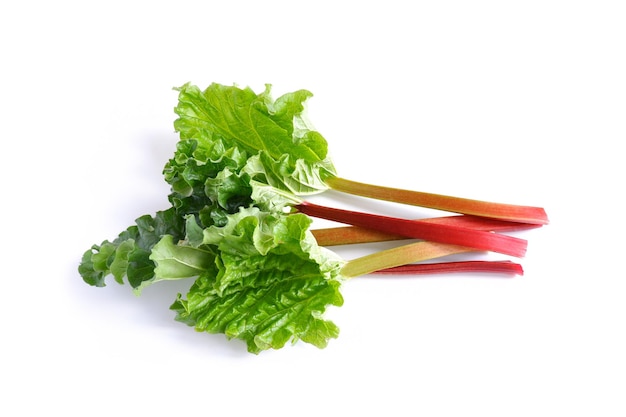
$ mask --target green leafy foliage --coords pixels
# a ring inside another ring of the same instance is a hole
[[[171,186],[170,201],[181,217],[190,214],[199,215],[204,225],[223,224],[225,214],[236,212],[240,206],[246,206],[251,204],[250,191],[247,174],[241,174],[241,170],[246,163],[247,159],[246,153],[235,147],[228,147],[223,141],[216,139],[212,141],[193,139],[183,139],[178,142],[175,154],[166,164],[163,171],[165,179]]]
[[[174,208],[163,211],[157,212],[154,217],[147,215],[141,216],[136,220],[136,224],[131,226],[121,233],[112,241],[105,240],[99,245],[94,245],[84,253],[78,269],[85,282],[91,285],[101,287],[105,286],[105,278],[111,274],[118,283],[123,284],[125,277],[133,289],[138,289],[147,282],[154,279],[154,262],[149,259],[153,247],[163,236],[168,235],[175,239],[183,239],[185,231],[185,220],[178,216]]]
[[[213,226],[203,230],[202,242],[194,238],[186,240],[197,245],[182,246],[176,244],[167,236],[156,246],[151,259],[157,263],[156,280],[198,276],[185,298],[180,295],[171,307],[177,314],[176,319],[207,333],[223,333],[229,338],[237,338],[246,341],[249,352],[258,353],[263,350],[281,348],[289,341],[301,340],[319,347],[325,347],[330,339],[338,336],[338,327],[322,317],[328,305],[340,306],[344,301],[339,291],[341,279],[339,272],[344,263],[330,252],[318,246],[309,231],[310,219],[303,215],[286,215],[262,211],[250,207],[230,216],[226,225],[222,227]],[[190,230],[199,231],[193,225]]]
[[[245,156],[245,163],[230,167],[235,174],[247,173],[252,179],[298,194],[308,194],[328,189],[324,179],[335,175],[335,169],[328,156],[328,144],[321,134],[310,127],[304,115],[304,103],[312,94],[305,90],[288,93],[275,100],[271,98],[271,87],[267,84],[264,92],[257,94],[248,88],[242,89],[235,86],[226,86],[214,83],[202,92],[198,87],[187,84],[179,88],[179,102],[175,110],[178,117],[174,124],[183,142],[194,141],[196,149],[202,149],[203,153],[194,155],[194,159],[205,163],[209,159],[215,164],[223,155],[232,154]],[[198,164],[195,174],[187,173],[186,177],[203,178],[214,177]],[[186,180],[186,185],[180,188],[190,193],[195,188]],[[187,153],[195,146],[189,143],[183,151]],[[181,175],[170,180],[186,179]]]
[[[203,91],[188,84],[179,88],[179,102],[175,110],[178,117],[173,125],[180,135],[174,155],[164,166],[163,175],[171,187],[169,198],[172,207],[153,216],[143,216],[114,240],[102,242],[84,253],[78,270],[84,281],[93,286],[105,286],[105,278],[111,274],[120,285],[127,281],[138,295],[146,286],[163,280],[195,279],[185,299],[180,294],[173,305],[177,320],[190,324],[200,331],[225,333],[227,337],[245,340],[250,351],[256,353],[269,348],[279,348],[289,341],[301,340],[322,347],[338,334],[338,327],[322,317],[328,305],[339,306],[344,302],[339,292],[342,261],[317,245],[309,230],[311,220],[305,215],[285,215],[284,208],[298,199],[291,193],[311,193],[327,189],[323,179],[334,174],[334,168],[327,156],[327,143],[319,133],[311,129],[304,117],[304,103],[312,95],[306,89],[286,94],[273,101],[269,84],[260,95],[249,89],[213,84]]]

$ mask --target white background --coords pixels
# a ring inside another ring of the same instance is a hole
[[[624,140],[626,136],[626,14],[620,1],[325,2],[223,1],[126,2],[6,1],[0,8],[0,86],[2,209],[1,341],[0,348],[0,414],[5,416],[58,415],[282,415],[489,416],[626,416],[624,221]],[[165,208],[169,190],[160,173],[177,140],[172,126],[177,87],[189,81],[204,88],[212,82],[249,86],[258,91],[271,82],[276,95],[304,87],[315,93],[309,104],[309,118],[328,140],[338,172],[345,178],[439,193],[546,207],[552,224],[522,235],[530,241],[524,277],[500,278],[466,275],[420,278],[358,278],[344,284],[345,305],[328,314],[341,328],[341,335],[324,350],[301,344],[252,356],[241,342],[196,332],[174,320],[169,307],[181,283],[168,283],[148,288],[140,298],[111,281],[105,289],[84,285],[76,270],[81,254],[94,243],[113,238],[138,216]]]

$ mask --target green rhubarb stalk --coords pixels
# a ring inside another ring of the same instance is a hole
[[[538,207],[504,204],[443,195],[367,184],[336,177],[329,177],[324,181],[328,186],[337,191],[370,198],[458,213],[492,218],[509,221],[542,225],[548,224],[548,218],[545,209]]]
[[[453,254],[470,252],[474,249],[460,246],[428,242],[416,242],[414,243],[380,251],[348,261],[341,271],[342,275],[349,278],[369,274],[374,272],[408,264],[429,260]]]

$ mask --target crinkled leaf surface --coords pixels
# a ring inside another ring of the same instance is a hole
[[[180,88],[175,128],[181,136],[174,155],[165,165],[163,175],[172,188],[169,197],[172,207],[153,216],[143,216],[111,242],[105,241],[85,252],[79,267],[80,276],[90,285],[105,286],[105,276],[112,275],[119,284],[126,280],[138,294],[145,286],[162,280],[191,278],[196,279],[184,299],[180,294],[172,306],[178,320],[205,331],[245,340],[250,352],[281,348],[289,341],[303,340],[321,348],[339,334],[337,326],[322,317],[329,305],[342,306],[340,270],[344,263],[331,252],[319,247],[309,231],[310,219],[300,214],[286,215],[282,210],[294,202],[295,194],[308,194],[328,189],[323,180],[334,175],[335,170],[327,154],[327,143],[321,134],[311,129],[304,116],[304,103],[312,94],[303,89],[272,100],[269,86],[259,95],[250,90],[213,84],[204,91],[188,84]]]
[[[181,217],[190,214],[199,215],[203,225],[223,224],[226,215],[237,211],[240,206],[248,206],[252,201],[250,196],[249,175],[240,173],[247,161],[247,154],[217,138],[210,140],[191,139],[182,139],[178,142],[175,154],[166,164],[163,171],[166,181],[171,185],[171,192],[168,198]]]
[[[118,283],[123,283],[125,277],[133,288],[138,288],[145,282],[154,279],[154,262],[149,258],[152,249],[163,236],[168,235],[176,239],[184,239],[185,229],[185,220],[179,216],[174,209],[157,212],[155,216],[144,215],[138,218],[135,225],[131,226],[123,232],[113,241],[104,241],[99,245],[95,245],[84,253],[78,269],[84,281],[91,285],[101,287],[105,286],[105,279],[108,275],[112,275]]]
[[[254,179],[297,194],[306,194],[327,190],[324,179],[335,175],[335,169],[328,156],[328,144],[320,133],[311,129],[304,116],[304,103],[312,94],[305,89],[285,94],[274,101],[271,97],[269,84],[263,93],[257,94],[248,88],[242,89],[235,86],[226,86],[214,83],[202,92],[198,87],[187,84],[179,88],[179,102],[175,110],[179,117],[174,124],[182,140],[195,140],[202,148],[230,150],[237,149],[238,153],[247,156],[244,171]]]
[[[194,327],[199,331],[214,333],[223,333],[229,338],[237,338],[246,341],[249,352],[258,353],[263,350],[281,348],[289,341],[301,340],[323,348],[330,338],[338,337],[338,327],[322,317],[329,305],[340,306],[344,301],[339,291],[341,280],[339,272],[343,263],[330,252],[318,246],[308,230],[310,219],[303,215],[289,215],[271,214],[251,207],[231,216],[225,227],[210,227],[204,230],[204,240],[201,245],[218,248],[213,263],[196,279],[185,299],[180,295],[171,308],[177,312],[177,319]]]

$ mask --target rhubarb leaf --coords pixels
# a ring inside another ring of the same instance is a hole
[[[248,208],[230,216],[226,225],[222,227],[213,226],[204,230],[204,240],[200,246],[216,248],[214,262],[200,267],[205,269],[191,287],[185,299],[180,295],[171,307],[177,314],[176,319],[194,327],[199,331],[224,334],[229,338],[236,338],[246,341],[249,352],[256,353],[268,349],[279,349],[289,341],[301,340],[323,348],[330,339],[338,336],[338,327],[322,317],[329,305],[342,306],[343,299],[339,291],[342,278],[339,272],[344,263],[331,252],[318,246],[309,230],[311,220],[303,215],[284,215],[262,211],[256,208]],[[172,245],[171,240],[165,240],[164,245]]]
[[[151,250],[163,236],[168,235],[176,239],[184,238],[185,220],[177,215],[175,209],[171,208],[164,211],[157,212],[154,217],[147,215],[141,216],[136,220],[136,224],[131,226],[121,233],[112,242],[104,241],[99,245],[94,245],[83,254],[78,270],[84,281],[92,286],[105,287],[105,277],[112,275],[118,283],[123,284],[125,277],[132,288],[138,289],[145,282],[154,279],[154,264],[150,257]]]
[[[247,156],[244,171],[254,179],[297,194],[306,194],[329,189],[323,180],[335,174],[335,169],[328,156],[328,144],[321,134],[310,127],[304,115],[304,103],[312,94],[305,90],[287,93],[274,101],[271,97],[271,86],[267,84],[264,92],[257,94],[248,88],[242,89],[235,86],[226,86],[213,83],[204,92],[197,87],[187,84],[179,88],[179,102],[175,110],[178,117],[174,124],[182,140],[195,140],[199,147],[209,149],[237,150],[238,154]]]
[[[210,141],[191,139],[182,139],[178,142],[174,156],[166,164],[163,171],[165,179],[171,186],[171,192],[168,198],[180,217],[189,214],[198,215],[204,225],[223,224],[227,214],[236,212],[240,206],[245,206],[251,203],[250,195],[251,191],[247,184],[249,180],[241,177],[240,172],[248,160],[246,153],[218,139]]]
[[[321,348],[325,347],[330,339],[338,337],[339,329],[333,322],[321,318],[328,305],[340,306],[344,302],[339,292],[339,282],[316,277],[304,276],[300,271],[284,271],[284,276],[279,280],[270,280],[275,274],[270,270],[260,269],[251,280],[259,283],[235,291],[218,294],[214,287],[212,274],[208,272],[197,279],[184,300],[180,295],[171,307],[177,314],[176,319],[191,326],[197,330],[212,333],[224,333],[228,339],[236,338],[245,341],[249,352],[259,354],[262,350],[282,348],[287,342],[301,340]],[[230,273],[229,263],[223,267]]]
[[[175,127],[180,133],[182,140],[193,139],[209,143],[216,142],[225,144],[225,149],[236,148],[247,157],[245,165],[237,174],[245,171],[252,179],[298,195],[314,194],[329,189],[367,197],[458,213],[540,225],[549,223],[544,208],[504,204],[378,186],[351,181],[338,177],[334,166],[328,155],[328,144],[320,133],[312,129],[304,114],[304,102],[313,95],[306,89],[288,93],[273,101],[271,97],[269,83],[263,93],[257,95],[249,88],[230,87],[213,83],[204,92],[189,83],[179,88],[179,103],[175,110],[179,117],[175,122]]]

